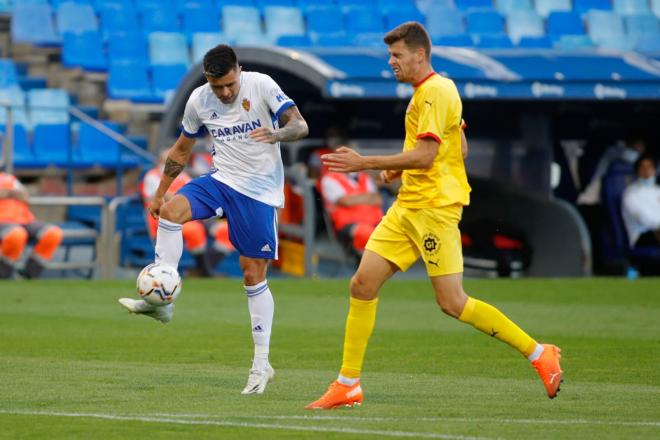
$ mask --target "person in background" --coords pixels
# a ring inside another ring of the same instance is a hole
[[[635,171],[637,179],[624,190],[622,201],[622,215],[631,247],[640,246],[660,246],[660,186],[656,182],[656,162],[652,156],[642,156],[635,163]]]
[[[24,268],[18,272],[27,279],[39,277],[45,267],[45,263],[52,259],[63,238],[63,232],[58,226],[38,221],[29,208],[29,196],[26,189],[15,176],[0,171],[0,279],[12,276],[29,240],[34,240],[35,244],[25,263]]]
[[[229,239],[229,234],[227,222],[213,220],[208,227],[208,234],[215,239],[212,246],[207,248],[207,228],[202,221],[191,221],[184,224],[182,230],[184,244],[187,250],[195,257],[196,267],[200,275],[208,277],[213,275],[213,270],[225,256],[235,249]],[[148,213],[148,206],[152,201],[162,177],[164,166],[169,150],[161,152],[158,163],[146,173],[142,185],[142,196],[145,207],[145,216],[151,238],[155,241],[159,222]],[[191,181],[191,177],[184,171],[173,182],[165,196],[165,200],[169,200],[182,186]]]

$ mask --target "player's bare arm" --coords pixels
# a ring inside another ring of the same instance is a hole
[[[280,117],[282,125],[279,129],[275,129],[266,127],[261,127],[252,131],[249,136],[256,141],[267,143],[274,143],[284,141],[294,141],[302,138],[308,135],[309,130],[306,122],[300,113],[296,105],[285,110]]]
[[[468,155],[468,143],[464,130],[461,129],[461,150],[463,159],[466,159]]]
[[[165,200],[165,196],[170,186],[174,180],[183,170],[190,157],[195,142],[195,138],[189,138],[181,134],[171,149],[166,160],[162,177],[158,188],[149,206],[149,212],[156,219],[159,215],[160,209]]]
[[[363,156],[348,147],[341,147],[337,149],[335,153],[323,154],[322,159],[324,165],[328,166],[330,171],[345,173],[369,169],[391,170],[396,171],[408,169],[427,169],[431,167],[438,151],[439,146],[438,142],[431,138],[424,138],[417,141],[416,148],[396,154],[391,155],[371,156]]]
[[[382,170],[380,173],[380,178],[383,183],[387,184],[391,183],[397,179],[401,177],[402,171],[400,170]]]
[[[351,207],[349,206],[364,205],[369,205],[382,206],[382,199],[379,193],[365,193],[363,194],[356,194],[344,196],[337,200],[337,205]]]

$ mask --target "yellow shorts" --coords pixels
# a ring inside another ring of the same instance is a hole
[[[437,276],[463,272],[463,259],[460,233],[458,225],[462,215],[462,205],[457,204],[443,207],[415,209],[401,207],[395,202],[371,235],[365,248],[374,252],[397,265],[400,270],[405,271],[416,262],[421,255],[426,267],[429,276]]]

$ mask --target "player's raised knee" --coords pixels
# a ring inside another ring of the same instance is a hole
[[[164,203],[160,209],[159,214],[161,218],[177,224],[182,224],[189,220],[186,217],[186,208],[179,203],[176,203],[175,198]]]
[[[355,275],[351,278],[350,287],[351,296],[358,299],[365,300],[370,300],[376,297],[376,289],[373,288],[368,277],[358,271]]]

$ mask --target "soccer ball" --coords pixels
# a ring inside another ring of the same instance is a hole
[[[145,301],[155,306],[163,306],[174,302],[181,292],[182,283],[181,278],[176,269],[169,265],[158,263],[152,263],[145,267],[138,276],[137,281],[137,292]]]

